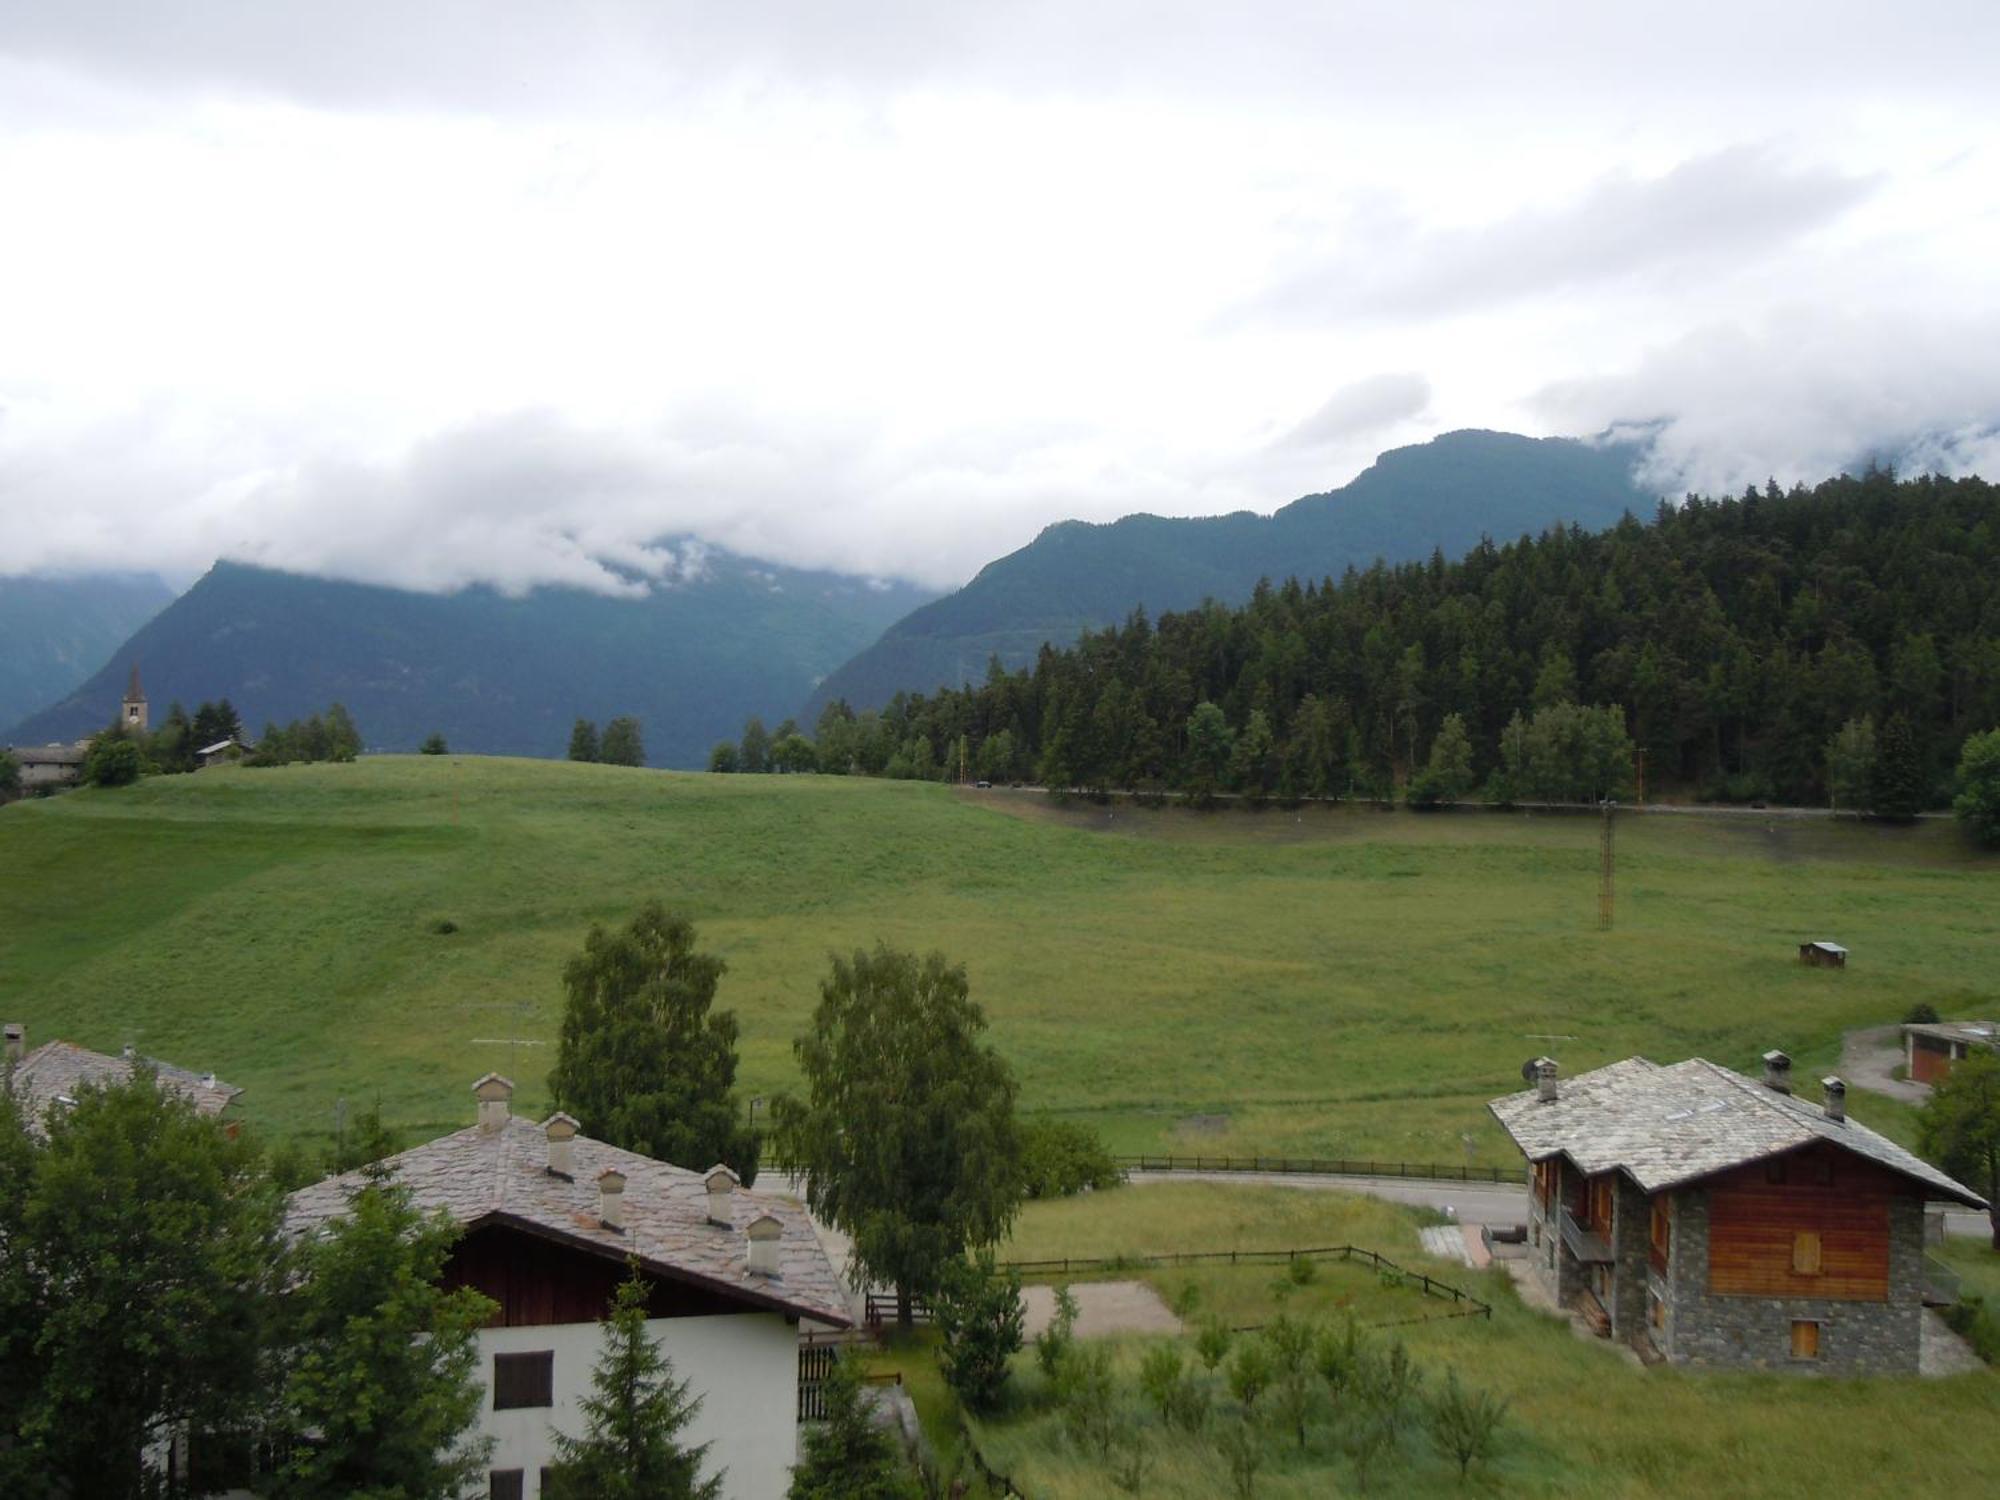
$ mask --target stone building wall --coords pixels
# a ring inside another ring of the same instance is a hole
[[[1890,1201],[1889,1297],[1885,1302],[1708,1294],[1709,1194],[1697,1187],[1673,1193],[1671,1254],[1667,1278],[1667,1320],[1655,1339],[1668,1359],[1695,1365],[1885,1373],[1915,1372],[1918,1365],[1924,1280],[1923,1204],[1916,1195],[1899,1195]],[[1801,1319],[1820,1323],[1818,1358],[1804,1361],[1791,1357],[1791,1324]]]
[[[1613,1296],[1606,1300],[1606,1311],[1611,1316],[1614,1338],[1628,1342],[1640,1333],[1646,1323],[1646,1291],[1650,1238],[1651,1198],[1621,1171],[1615,1175],[1614,1214],[1609,1246],[1614,1256]]]

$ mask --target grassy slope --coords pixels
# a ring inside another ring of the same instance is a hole
[[[556,763],[411,757],[269,771],[224,770],[0,809],[0,1010],[49,1035],[110,1049],[124,1042],[248,1086],[247,1114],[284,1132],[326,1130],[336,1097],[372,1100],[410,1131],[442,1130],[470,1117],[465,1086],[490,1066],[518,1075],[525,1109],[540,1108],[558,1012],[560,967],[592,921],[621,921],[648,894],[688,908],[730,966],[721,997],[743,1020],[744,1083],[762,1093],[792,1081],[789,1042],[810,1011],[827,952],[883,939],[961,958],[1034,1107],[1078,1112],[1123,1149],[1182,1147],[1508,1161],[1483,1101],[1517,1084],[1519,1060],[1546,1049],[1576,1070],[1636,1051],[1749,1066],[1765,1046],[1784,1045],[1807,1071],[1832,1063],[1842,1028],[1896,1017],[1915,1001],[1985,1014],[2000,998],[2000,882],[1941,825],[1902,830],[1657,817],[1621,823],[1618,930],[1595,931],[1596,829],[1588,820],[1328,811],[1212,815],[1049,808],[1038,796],[820,778],[709,778]],[[1824,934],[1855,950],[1850,972],[1806,971],[1791,961],[1797,940]]]
[[[1476,1492],[1578,1497],[1865,1495],[1986,1493],[2000,1450],[1992,1419],[2000,1376],[1988,1371],[1945,1379],[1819,1380],[1787,1374],[1722,1374],[1636,1368],[1605,1343],[1575,1338],[1564,1324],[1522,1306],[1504,1275],[1435,1264],[1418,1252],[1414,1218],[1386,1204],[1286,1189],[1179,1185],[1142,1188],[1065,1203],[1029,1205],[1015,1239],[1025,1251],[1077,1244],[1103,1254],[1354,1240],[1494,1302],[1495,1318],[1436,1321],[1395,1328],[1434,1382],[1446,1367],[1510,1400],[1514,1435],[1498,1467],[1470,1486]],[[1025,1355],[1019,1362],[1020,1405],[1011,1415],[984,1425],[982,1441],[990,1459],[1038,1498],[1080,1500],[1113,1492],[1102,1469],[1066,1439],[1039,1399],[1039,1379]],[[1155,1461],[1146,1492],[1163,1500],[1188,1500],[1227,1493],[1227,1475],[1211,1445],[1160,1432],[1134,1396],[1137,1363],[1150,1342],[1131,1338],[1120,1350],[1130,1410],[1147,1428]],[[1259,1496],[1302,1497],[1357,1493],[1351,1469],[1322,1425],[1304,1457],[1273,1441],[1273,1467],[1258,1481]],[[1408,1291],[1389,1291],[1338,1266],[1326,1268],[1323,1284],[1290,1299],[1293,1315],[1319,1315],[1330,1296],[1363,1324],[1410,1316]],[[1463,1495],[1454,1471],[1415,1437],[1398,1465],[1384,1464],[1370,1489],[1392,1495]],[[1265,1321],[1272,1310],[1269,1268],[1200,1275],[1206,1302],[1234,1320]],[[1189,1278],[1184,1271],[1147,1273],[1168,1297]]]

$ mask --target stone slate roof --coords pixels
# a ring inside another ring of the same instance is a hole
[[[9,748],[8,753],[24,768],[31,765],[82,765],[88,756],[88,746],[81,744],[51,744],[53,745]]]
[[[2000,1024],[1992,1021],[1971,1020],[1928,1023],[1906,1023],[1903,1029],[1907,1034],[1989,1048],[2000,1047]]]
[[[159,1086],[190,1099],[199,1113],[209,1116],[220,1115],[243,1090],[216,1079],[213,1074],[201,1074],[153,1059],[107,1056],[58,1039],[31,1050],[14,1070],[11,1087],[32,1128],[39,1131],[42,1118],[61,1096],[75,1097],[79,1089],[90,1086],[111,1087],[130,1079],[136,1062],[143,1062],[157,1070]]]
[[[732,1228],[709,1223],[705,1175],[578,1135],[573,1140],[573,1172],[568,1180],[547,1171],[548,1141],[542,1126],[512,1115],[499,1129],[467,1128],[386,1159],[394,1178],[412,1189],[417,1205],[428,1212],[441,1208],[466,1230],[490,1223],[517,1223],[534,1232],[622,1260],[634,1254],[649,1270],[789,1314],[845,1328],[852,1321],[834,1268],[804,1211],[789,1202],[738,1189],[731,1194]],[[290,1195],[286,1224],[289,1233],[303,1236],[341,1214],[365,1177],[359,1171],[324,1180]],[[752,1275],[747,1268],[748,1227],[766,1214],[780,1222],[779,1276]],[[602,1227],[597,1176],[609,1168],[625,1174],[622,1233]]]
[[[1822,1140],[1844,1147],[1922,1185],[1930,1195],[1984,1209],[1985,1200],[1929,1164],[1855,1120],[1831,1121],[1820,1105],[1788,1095],[1697,1057],[1664,1068],[1637,1056],[1561,1081],[1557,1100],[1543,1104],[1534,1089],[1492,1101],[1488,1107],[1532,1162],[1565,1154],[1587,1175],[1620,1168],[1648,1193],[1682,1184]]]

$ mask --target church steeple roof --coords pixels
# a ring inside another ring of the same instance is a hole
[[[146,701],[141,684],[138,662],[134,660],[131,666],[129,686],[124,700],[129,703]]]

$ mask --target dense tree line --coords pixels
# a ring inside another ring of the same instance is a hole
[[[596,722],[580,717],[574,723],[567,753],[569,760],[641,767],[647,763],[641,725],[638,719],[630,716],[617,716],[607,722],[600,736]]]
[[[1963,741],[2000,723],[2000,492],[1980,479],[1912,479],[1875,471],[1785,493],[1774,486],[1723,501],[1696,498],[1594,534],[1571,528],[1478,548],[1463,558],[1348,571],[1341,579],[1262,585],[1241,609],[1215,605],[1088,634],[1068,650],[1045,646],[1032,670],[990,668],[983,684],[896,698],[878,714],[830,704],[817,723],[811,763],[823,772],[918,778],[1038,781],[1060,787],[1298,796],[1452,798],[1482,783],[1496,797],[1617,792],[1642,761],[1648,783],[1719,800],[1841,801],[1900,810],[1942,805]]]
[[[300,762],[351,762],[360,754],[363,744],[360,732],[345,707],[336,701],[323,715],[315,714],[302,721],[295,720],[281,728],[268,721],[246,765],[271,766]]]

